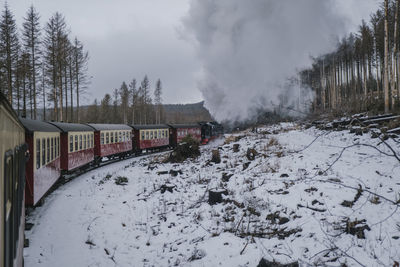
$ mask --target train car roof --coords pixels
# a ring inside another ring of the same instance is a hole
[[[92,131],[94,130],[90,127],[84,124],[73,123],[55,122],[48,122],[51,124],[55,126],[61,130],[63,132],[73,132],[88,131]]]
[[[100,124],[88,123],[90,124],[86,124],[95,130],[97,131],[108,130],[131,130],[133,129],[129,126],[124,124]]]
[[[20,118],[20,120],[24,126],[27,131],[31,133],[36,132],[61,132],[61,130],[55,126],[47,122],[42,121],[38,120],[34,120],[25,118]]]
[[[169,128],[169,126],[165,124],[151,124],[147,125],[132,125],[130,126],[136,130],[151,129],[164,129]]]
[[[187,124],[168,124],[170,127],[175,129],[182,128],[199,128],[201,127],[200,124],[196,123],[189,123]]]

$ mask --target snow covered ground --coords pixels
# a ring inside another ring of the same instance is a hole
[[[256,266],[262,257],[269,261],[286,263],[298,261],[303,266],[391,266],[400,259],[400,161],[393,156],[393,151],[378,139],[371,139],[370,135],[356,136],[346,131],[321,131],[314,128],[306,129],[297,125],[287,123],[259,129],[259,133],[242,132],[228,138],[228,145],[221,139],[201,148],[203,154],[197,159],[178,164],[161,163],[167,153],[125,160],[87,173],[64,185],[49,196],[43,206],[35,209],[27,220],[35,225],[26,235],[30,242],[30,247],[25,249],[25,265],[29,266]],[[228,189],[222,204],[208,205],[208,189]],[[212,150],[218,148],[222,159],[220,164],[210,162]],[[386,143],[399,155],[400,143],[390,138]],[[171,192],[160,188],[167,183],[176,186]],[[249,148],[255,149],[255,160],[246,156]],[[164,174],[172,169],[180,172]],[[237,152],[232,147],[238,145]]]

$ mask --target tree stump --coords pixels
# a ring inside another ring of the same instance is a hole
[[[219,150],[214,150],[213,149],[212,154],[211,162],[217,163],[217,164],[221,162],[221,160]]]
[[[299,267],[299,266],[298,262],[291,263],[287,264],[281,264],[277,262],[273,261],[273,262],[268,261],[263,258],[262,258],[257,266],[258,267]]]
[[[210,205],[214,205],[220,203],[222,203],[223,200],[222,195],[228,195],[228,191],[225,189],[212,189],[210,190],[209,191],[209,197],[208,202]]]
[[[248,159],[248,160],[253,161],[258,154],[259,153],[255,150],[256,149],[248,148],[246,155]]]
[[[178,174],[183,174],[182,170],[174,170],[172,168],[169,172],[170,175],[174,177],[178,176]]]
[[[233,152],[236,152],[234,153],[239,152],[239,150],[240,144],[234,144],[233,147]]]

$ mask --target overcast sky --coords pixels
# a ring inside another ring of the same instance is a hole
[[[101,99],[105,93],[111,93],[113,88],[119,88],[123,80],[129,83],[132,78],[142,80],[145,74],[149,75],[153,90],[156,79],[160,78],[163,83],[163,103],[185,103],[201,101],[203,97],[196,87],[196,78],[201,70],[200,61],[196,59],[196,53],[191,43],[181,37],[182,19],[187,14],[191,0],[35,0],[9,0],[8,3],[20,28],[24,14],[32,3],[41,16],[42,25],[57,11],[61,12],[65,17],[71,31],[71,39],[76,36],[83,42],[90,55],[89,73],[92,79],[88,92],[86,103],[92,103],[94,98]],[[363,17],[368,21],[369,14],[376,9],[380,0],[334,0],[338,9],[348,17],[349,30],[355,30]],[[4,0],[0,0],[1,5],[4,6]]]

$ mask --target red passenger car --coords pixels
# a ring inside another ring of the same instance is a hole
[[[55,122],[48,122],[57,127],[57,128],[61,130],[61,170],[68,173],[69,172],[81,168],[87,167],[94,159],[94,130],[90,127],[86,125],[82,124],[69,123]]]
[[[133,125],[134,137],[134,149],[138,154],[143,150],[153,150],[167,147],[170,145],[169,140],[169,127],[166,125]]]
[[[99,163],[103,157],[118,157],[122,158],[132,153],[132,128],[126,125],[122,124],[88,124],[94,131],[94,150],[96,161],[96,163]]]
[[[60,130],[52,124],[40,121],[27,119],[20,119],[26,130],[25,135],[26,141],[31,155],[26,166],[26,182],[25,201],[27,205],[36,205],[39,201],[60,177]]]
[[[201,142],[201,126],[198,124],[192,123],[194,124],[169,124],[170,128],[170,141],[171,145],[175,147],[177,144],[181,142],[183,138],[189,135],[194,139],[198,141],[199,142]]]

